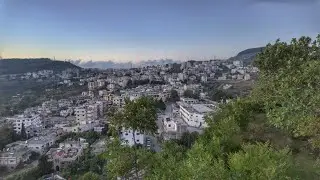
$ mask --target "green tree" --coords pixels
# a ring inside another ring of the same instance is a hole
[[[165,110],[166,109],[166,105],[161,98],[160,100],[156,101],[156,107],[161,110]]]
[[[97,174],[93,172],[88,172],[84,174],[80,179],[81,180],[100,180],[100,176]]]
[[[41,176],[44,175],[49,174],[53,172],[53,163],[48,161],[48,157],[44,155],[43,156],[42,155],[38,161],[38,166],[37,166],[39,173],[40,171]]]
[[[262,53],[258,55],[255,63],[260,69],[259,79],[256,86],[253,91],[252,96],[263,105],[269,122],[276,127],[288,132],[295,137],[307,137],[315,149],[320,147],[320,121],[319,117],[320,97],[320,60],[320,34],[314,42],[310,37],[302,37],[299,39],[294,39],[289,43],[277,41],[273,44],[269,44]]]
[[[20,135],[23,140],[25,140],[29,137],[28,136],[26,132],[24,123],[22,123],[21,132],[21,134]]]
[[[133,149],[134,157],[134,166],[135,176],[138,177],[139,168],[138,161],[138,153],[136,141],[136,137],[135,137],[137,132],[145,134],[150,134],[150,135],[154,134],[157,130],[157,126],[156,121],[157,119],[156,108],[154,100],[148,97],[142,97],[133,101],[126,99],[126,104],[123,111],[117,112],[111,119],[111,123],[113,127],[116,131],[122,128],[129,129],[133,131],[133,137],[134,145]]]
[[[174,102],[181,100],[180,99],[178,92],[176,90],[172,89],[170,92],[170,96],[169,101]]]
[[[186,132],[182,134],[181,138],[177,140],[177,142],[178,144],[183,146],[187,148],[191,148],[193,144],[194,144],[197,139],[199,135],[199,133],[198,132],[194,132],[190,133],[188,132]]]

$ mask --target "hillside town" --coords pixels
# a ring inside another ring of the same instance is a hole
[[[108,130],[109,119],[108,112],[113,108],[119,111],[125,107],[127,100],[134,101],[141,97],[149,96],[164,106],[157,114],[157,122],[158,130],[155,136],[136,132],[123,128],[120,137],[125,145],[139,144],[153,151],[161,151],[160,141],[180,138],[186,132],[196,132],[201,133],[206,126],[205,116],[216,112],[221,104],[229,102],[232,98],[236,98],[239,94],[218,97],[214,99],[210,98],[210,89],[206,88],[208,85],[218,83],[218,88],[224,91],[233,88],[234,84],[252,82],[257,75],[258,69],[250,65],[245,67],[241,60],[227,61],[212,60],[210,61],[190,61],[179,64],[170,64],[128,69],[118,69],[96,70],[88,73],[78,69],[67,69],[56,75],[52,70],[44,70],[22,74],[8,75],[9,79],[33,79],[41,81],[43,78],[55,80],[58,84],[66,86],[87,86],[87,90],[76,96],[72,96],[65,99],[53,99],[42,102],[40,106],[26,108],[22,113],[7,117],[1,117],[1,124],[9,124],[17,135],[22,136],[22,140],[6,144],[0,152],[0,166],[8,170],[9,174],[19,168],[31,165],[37,161],[30,158],[34,152],[48,157],[48,161],[54,162],[53,171],[57,172],[61,171],[80,157],[88,146],[94,147],[94,144],[89,144],[85,138],[73,139],[66,139],[61,142],[60,138],[70,133],[76,133],[95,132],[101,135]],[[105,149],[105,143],[99,138],[94,149]],[[53,89],[46,89],[47,92]]]

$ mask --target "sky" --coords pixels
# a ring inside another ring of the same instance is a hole
[[[0,0],[0,55],[4,58],[21,58],[44,57],[60,59],[74,59],[122,62],[161,59],[188,60],[192,59],[199,60],[217,57],[230,57],[247,48],[262,46],[279,38],[286,41],[294,37],[307,36],[315,37],[320,31],[320,5],[319,0],[176,0]]]

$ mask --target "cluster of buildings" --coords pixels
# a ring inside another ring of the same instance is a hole
[[[245,67],[241,61],[204,61],[200,62],[194,61],[190,61],[180,64],[171,64],[129,69],[111,69],[91,74],[89,73],[79,78],[77,83],[81,85],[87,85],[88,89],[77,96],[66,99],[44,101],[40,106],[28,108],[21,114],[6,118],[7,121],[12,123],[13,130],[19,135],[24,128],[28,137],[26,141],[19,141],[7,145],[6,148],[0,151],[0,164],[14,169],[19,163],[27,161],[32,151],[47,155],[54,164],[54,169],[58,171],[76,160],[82,155],[83,151],[88,145],[84,140],[60,143],[58,147],[52,147],[61,134],[73,132],[75,133],[93,130],[98,132],[102,131],[108,121],[105,116],[109,107],[115,107],[120,109],[125,106],[125,99],[134,100],[143,96],[149,96],[162,101],[167,102],[171,97],[172,90],[175,90],[180,97],[180,101],[166,104],[166,110],[158,114],[157,124],[159,129],[158,132],[159,136],[165,140],[180,138],[183,133],[196,131],[201,133],[207,125],[205,118],[208,114],[216,112],[220,102],[214,102],[207,99],[207,92],[204,92],[203,83],[209,83],[215,81],[231,80],[240,81],[250,80],[252,76],[258,72],[257,68],[249,66]],[[120,136],[124,144],[130,145],[139,144],[144,145],[148,136],[141,132],[130,129],[121,129]],[[69,80],[75,77],[79,77],[79,71],[71,70],[67,70],[59,74],[55,74],[51,71],[46,71],[36,72],[42,76],[57,76],[62,79],[64,84],[73,83]],[[199,92],[199,99],[195,99],[184,97],[184,92],[188,90],[194,92]],[[227,90],[232,85],[225,83],[222,88]],[[38,77],[28,73],[22,77]]]

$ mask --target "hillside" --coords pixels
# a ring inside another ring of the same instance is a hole
[[[254,59],[258,53],[262,52],[264,49],[264,47],[256,47],[258,48],[253,48],[247,49],[238,53],[235,57],[230,58],[229,60],[233,61],[235,60],[239,60],[243,61],[245,65],[253,64],[251,63],[255,60]]]
[[[249,55],[250,54],[255,54],[259,53],[264,50],[264,47],[256,47],[258,48],[253,48],[247,49],[238,53],[237,56]]]
[[[75,68],[79,69],[81,68],[69,62],[51,60],[47,58],[40,58],[38,59],[6,59],[0,60],[0,75],[11,74],[18,74],[30,72],[33,72],[41,70],[51,70],[59,72],[69,68]]]

